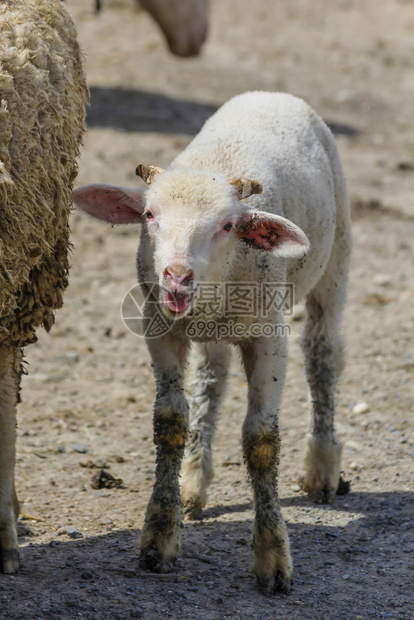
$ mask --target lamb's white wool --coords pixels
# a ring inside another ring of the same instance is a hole
[[[71,207],[73,182],[77,173],[77,159],[85,127],[85,106],[88,96],[75,26],[63,2],[59,0],[3,0],[0,4],[0,30],[1,34],[0,57],[0,571],[14,573],[19,566],[16,524],[18,505],[14,487],[16,404],[18,400],[21,369],[21,348],[36,340],[35,329],[41,325],[49,330],[54,322],[54,310],[62,305],[62,294],[67,285],[68,273],[69,226],[68,221]]]
[[[226,381],[229,343],[239,346],[249,386],[247,415],[243,425],[243,451],[255,495],[256,511],[253,541],[253,569],[264,592],[290,589],[292,569],[288,538],[277,497],[277,467],[279,451],[278,414],[287,356],[282,307],[275,300],[283,298],[289,284],[294,286],[295,302],[306,296],[307,316],[303,344],[311,405],[311,420],[303,487],[315,502],[332,501],[339,483],[340,449],[334,430],[334,393],[341,349],[338,334],[345,299],[352,243],[349,207],[344,177],[333,136],[325,124],[306,103],[288,94],[257,92],[243,94],[227,102],[166,170],[140,164],[136,172],[149,184],[147,191],[91,185],[75,191],[75,203],[100,219],[142,222],[141,239],[138,255],[138,275],[144,292],[159,290],[158,305],[150,302],[146,310],[150,323],[161,310],[169,328],[160,338],[147,338],[157,384],[154,425],[157,448],[157,478],[147,512],[141,543],[141,567],[159,570],[178,556],[180,529],[180,496],[178,479],[188,427],[190,431],[184,458],[181,493],[187,518],[198,518],[206,501],[206,489],[212,475],[211,447],[217,411]],[[197,341],[190,423],[183,388],[183,376],[190,340]],[[232,306],[235,293],[239,306]]]

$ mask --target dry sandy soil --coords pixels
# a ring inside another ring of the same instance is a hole
[[[252,497],[241,456],[240,431],[245,409],[245,381],[235,358],[214,451],[216,469],[203,521],[185,524],[182,556],[174,573],[158,576],[137,573],[140,530],[153,482],[155,453],[152,438],[153,379],[144,342],[127,331],[120,316],[121,299],[135,282],[136,228],[111,229],[75,212],[72,224],[74,246],[70,288],[51,335],[39,334],[39,343],[26,351],[30,374],[24,379],[18,426],[17,484],[23,515],[20,523],[22,568],[17,576],[0,575],[0,619],[7,620],[167,618],[218,619],[414,619],[414,470],[413,399],[414,349],[413,191],[414,177],[414,4],[413,0],[290,0],[210,0],[210,36],[200,59],[182,60],[170,56],[155,24],[128,0],[120,8],[108,0],[100,17],[93,14],[92,0],[69,0],[85,53],[91,96],[89,131],[77,181],[136,185],[135,167],[140,162],[166,166],[222,102],[242,91],[256,89],[287,91],[306,98],[336,133],[352,199],[355,247],[344,333],[347,344],[347,365],[340,383],[337,401],[337,430],[343,445],[343,476],[351,482],[351,494],[337,498],[332,506],[313,506],[297,487],[307,423],[306,391],[299,345],[302,320],[292,322],[289,366],[281,415],[283,446],[280,470],[281,504],[290,535],[295,569],[293,594],[266,598],[257,592],[249,568]],[[95,489],[92,478],[102,469],[123,482],[120,487]],[[365,401],[364,413],[354,408]]]

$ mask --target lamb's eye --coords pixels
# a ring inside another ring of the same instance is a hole
[[[151,220],[154,219],[154,216],[152,212],[148,210],[148,211],[145,212],[145,213],[147,220]]]
[[[231,222],[226,223],[223,227],[223,230],[227,232],[228,232],[232,229],[233,225]]]

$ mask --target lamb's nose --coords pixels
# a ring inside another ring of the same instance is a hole
[[[173,268],[169,267],[164,270],[164,277],[170,280],[174,287],[174,288],[178,288],[182,286],[190,286],[194,278],[194,274],[192,270],[188,270],[183,273],[176,273]]]

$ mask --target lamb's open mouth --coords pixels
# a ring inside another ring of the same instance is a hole
[[[194,292],[186,290],[187,291],[173,291],[166,289],[162,289],[161,301],[165,309],[172,313],[176,315],[180,314],[184,312],[190,307]]]

